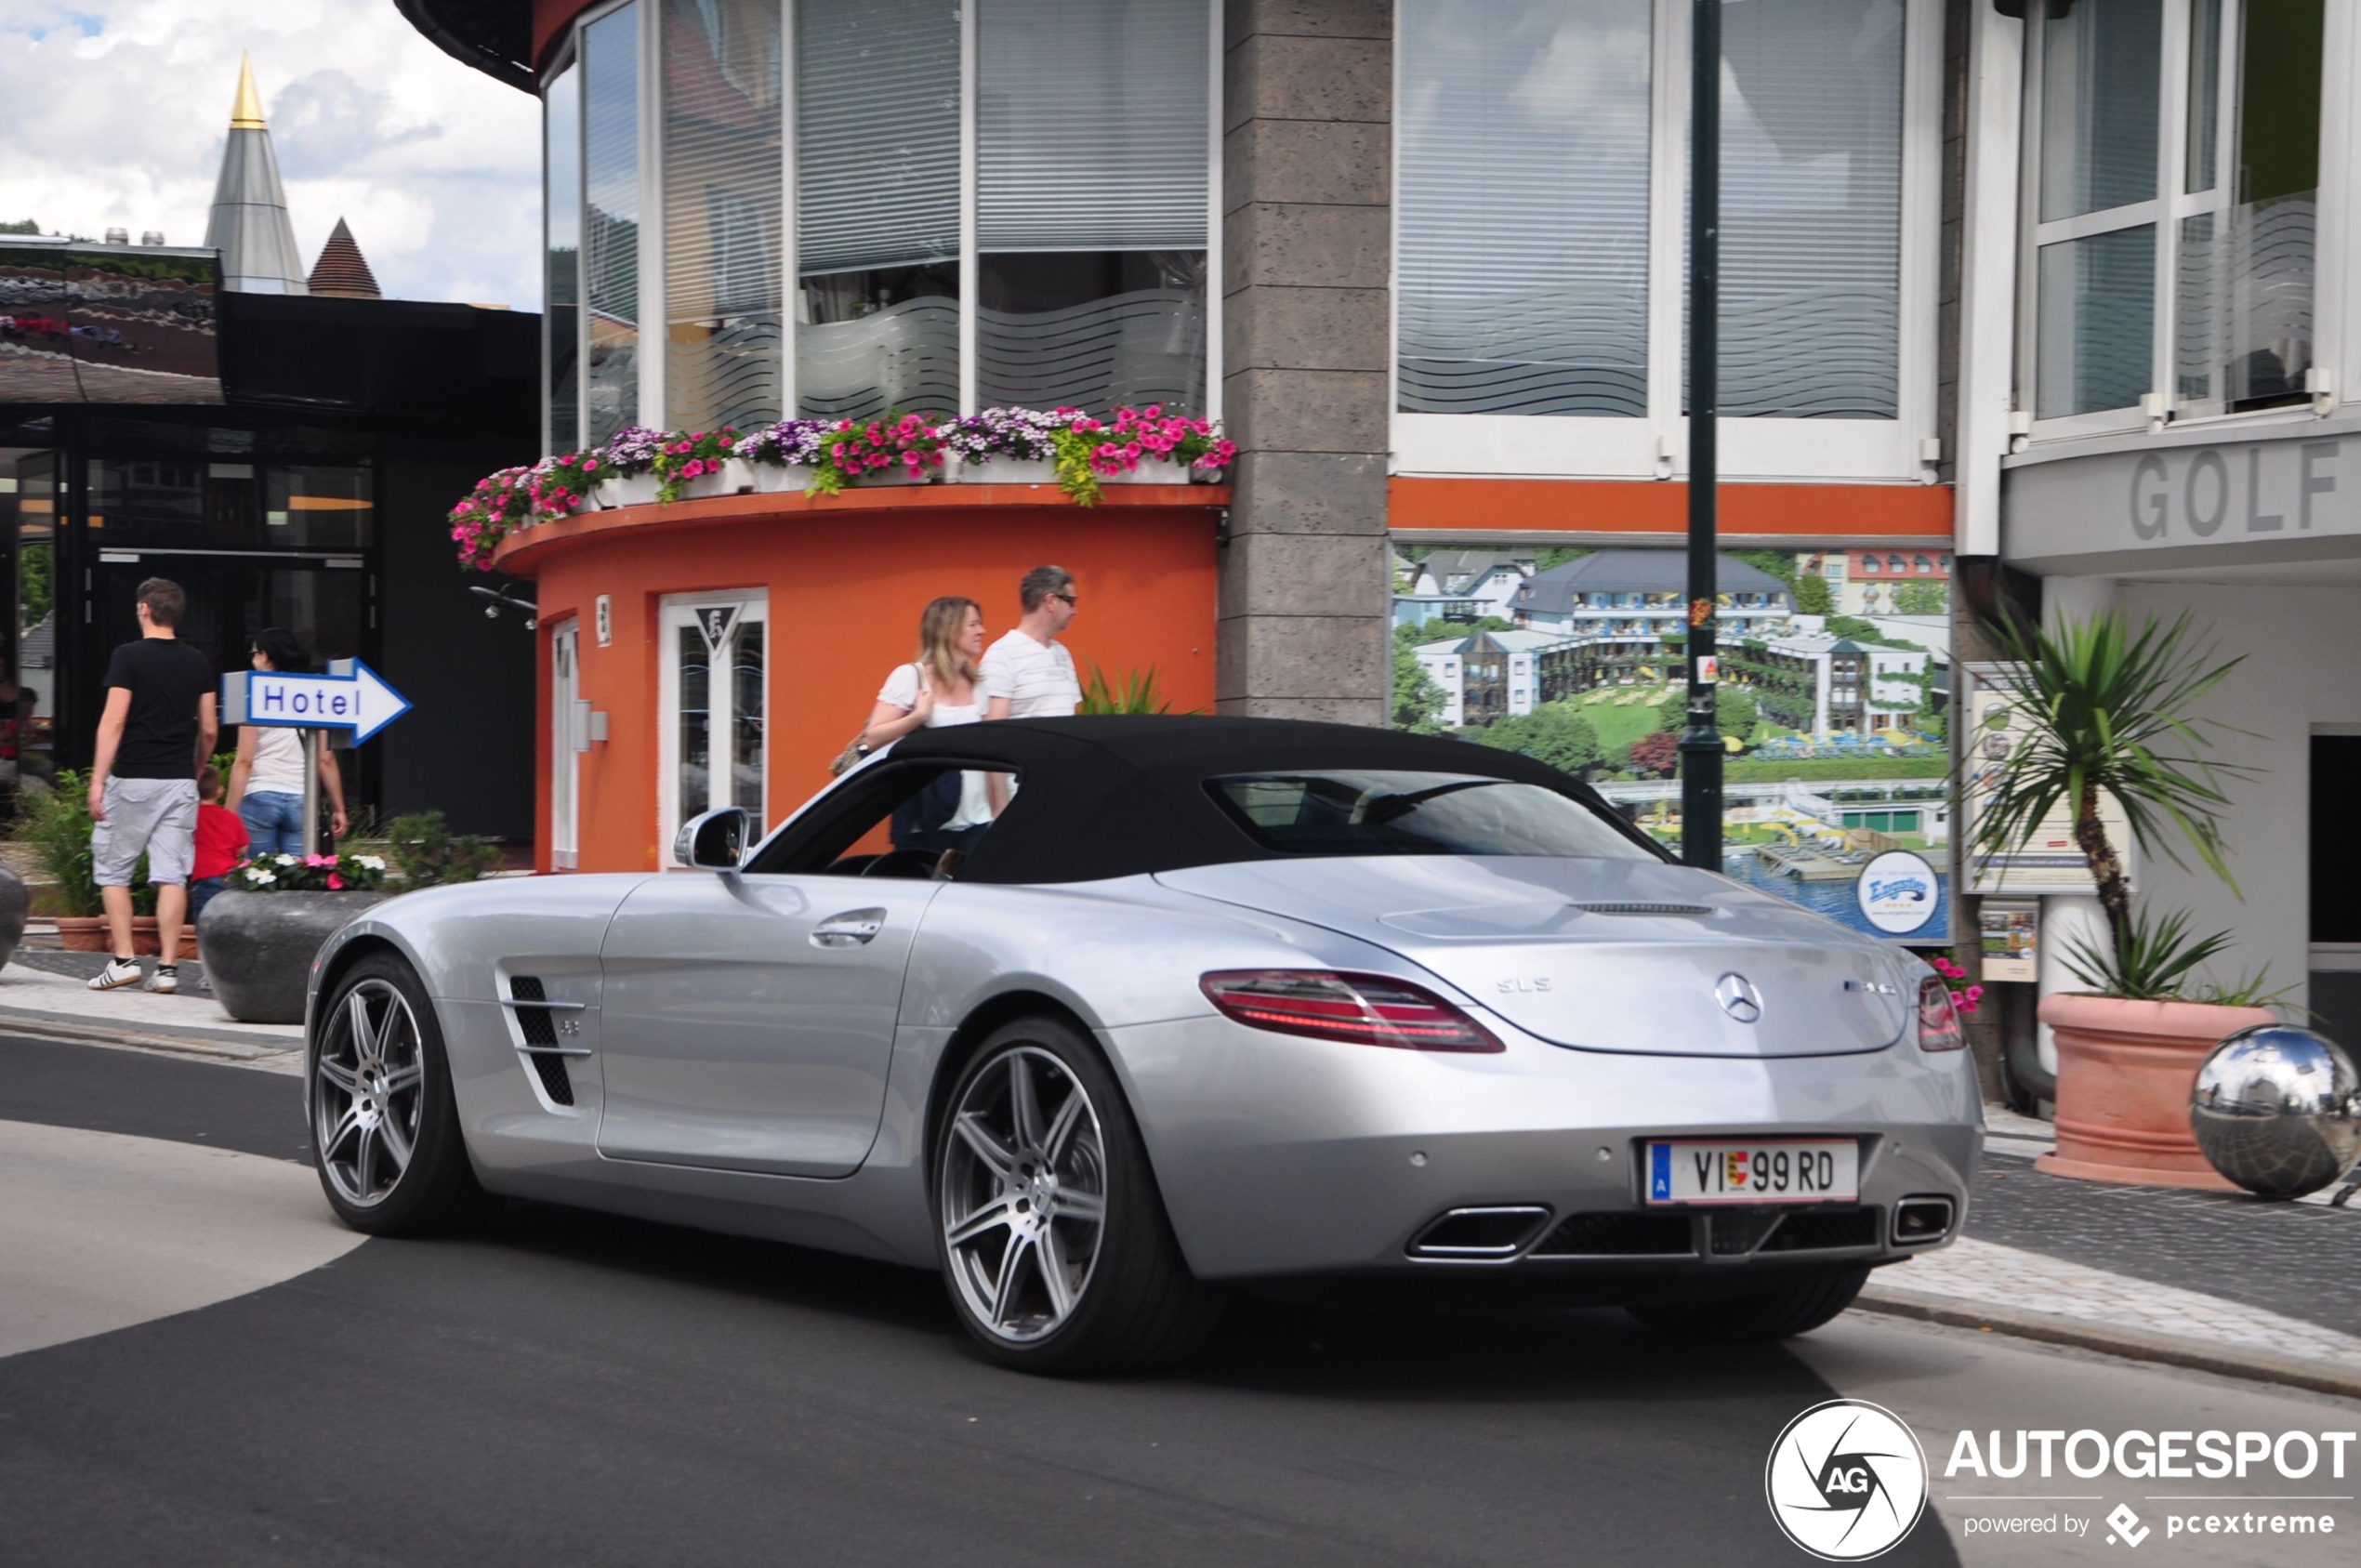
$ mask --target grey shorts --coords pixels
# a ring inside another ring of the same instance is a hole
[[[186,884],[192,868],[194,829],[199,801],[194,779],[108,778],[103,795],[105,820],[93,825],[92,847],[95,883],[101,887],[129,887],[139,854],[148,853],[151,885]]]

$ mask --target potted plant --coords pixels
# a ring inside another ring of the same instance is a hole
[[[50,790],[21,795],[16,838],[33,847],[36,862],[57,890],[57,922],[61,947],[68,951],[99,953],[109,951],[112,941],[93,868],[91,838],[94,824],[88,809],[86,775],[75,770],[59,771]],[[134,954],[160,956],[161,941],[155,918],[155,889],[148,881],[144,855],[132,874]],[[178,957],[197,956],[192,929],[184,926]]]
[[[2111,840],[2101,804],[2111,797],[2136,845],[2181,863],[2184,848],[2236,892],[2219,830],[2227,781],[2256,771],[2212,756],[2217,737],[2233,728],[2197,716],[2196,706],[2241,661],[2217,661],[2184,614],[2168,626],[2148,619],[2136,627],[2113,612],[2048,631],[2000,624],[2001,681],[2011,688],[2022,732],[1983,782],[1972,850],[1985,856],[2016,850],[2062,815],[2088,863],[2107,929],[2104,942],[2062,942],[2068,968],[2090,991],[2045,997],[2038,1017],[2054,1031],[2058,1052],[2055,1152],[2037,1163],[2051,1174],[2147,1185],[2227,1189],[2194,1141],[2187,1112],[2196,1071],[2213,1046],[2234,1031],[2272,1021],[2261,976],[2225,985],[2205,979],[2207,967],[2230,946],[2227,934],[2194,935],[2185,914],[2135,912],[2118,846]]]
[[[208,903],[199,923],[198,942],[208,982],[224,1009],[239,1021],[260,1023],[295,1023],[303,1021],[306,986],[312,959],[324,941],[363,910],[391,896],[382,891],[387,863],[377,856],[344,854],[299,856],[282,854],[247,860],[231,872],[227,888]]]

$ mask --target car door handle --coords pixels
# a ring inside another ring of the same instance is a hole
[[[810,940],[813,946],[825,948],[844,948],[868,943],[882,929],[888,913],[883,908],[867,908],[841,913],[819,923],[811,933]]]

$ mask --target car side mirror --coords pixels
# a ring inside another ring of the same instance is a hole
[[[674,850],[675,858],[688,867],[715,871],[737,870],[750,841],[752,831],[751,817],[745,810],[733,807],[706,811],[685,823],[677,836]]]

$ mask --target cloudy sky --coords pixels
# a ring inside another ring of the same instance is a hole
[[[163,231],[170,244],[202,243],[243,50],[251,54],[301,251],[314,257],[339,215],[346,218],[387,295],[415,299],[498,302],[537,310],[538,160],[535,101],[446,57],[407,25],[389,0],[0,0],[0,220],[36,219],[46,230],[98,237],[109,227]]]

